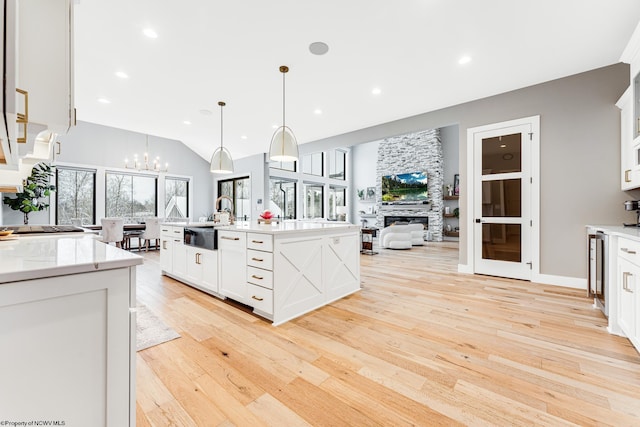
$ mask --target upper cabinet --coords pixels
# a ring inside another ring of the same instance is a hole
[[[73,82],[73,0],[1,0],[2,4],[2,64],[3,80],[0,125],[0,192],[21,191],[22,182],[31,172],[32,166],[39,161],[51,161],[54,142],[59,134],[66,134],[75,121]]]
[[[623,62],[630,64],[630,84],[628,88],[616,104],[621,110],[621,190],[627,190],[640,188],[640,23],[636,28],[620,59]]]

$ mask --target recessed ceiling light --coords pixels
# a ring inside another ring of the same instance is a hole
[[[327,53],[329,49],[329,47],[326,43],[322,42],[314,42],[309,45],[309,50],[312,54],[317,55],[323,55]]]
[[[508,146],[506,144],[502,144],[501,143],[500,148],[505,148]]]
[[[242,135],[241,138],[241,139],[246,140],[247,138],[247,136],[246,135]]]
[[[212,111],[206,109],[202,109],[198,111],[203,115],[211,115],[212,113]]]
[[[192,123],[192,122],[188,120],[184,120],[183,123],[183,124],[187,125],[191,125]]]
[[[323,113],[321,109],[315,109],[314,112],[314,114],[319,115],[321,115]]]
[[[130,77],[125,72],[121,71],[118,71],[114,74],[118,77],[122,79],[127,79]]]
[[[371,92],[372,94],[377,95],[381,94],[381,89],[376,87],[377,88],[373,88]]]
[[[154,39],[158,37],[158,35],[154,30],[150,28],[147,28],[143,30],[144,35],[150,38],[152,38]]]
[[[468,63],[471,62],[471,57],[468,56],[464,56],[460,58],[458,62],[461,65],[463,65]]]
[[[111,102],[111,101],[105,98],[98,98],[98,102],[105,104],[110,104]]]

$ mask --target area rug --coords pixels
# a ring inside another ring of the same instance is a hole
[[[137,343],[137,352],[151,347],[180,337],[180,335],[174,330],[168,326],[144,305],[141,304],[137,306],[137,331],[136,335]]]

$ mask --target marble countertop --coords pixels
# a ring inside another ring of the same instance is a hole
[[[162,223],[162,225],[184,227],[202,227],[213,226],[220,230],[224,230],[275,234],[299,232],[323,231],[352,230],[360,230],[360,226],[345,222],[329,221],[282,220],[278,224],[274,220],[271,224],[257,223],[257,221],[237,221],[232,225],[219,225],[213,222],[174,222]]]
[[[9,239],[0,239],[0,284],[25,280],[90,272],[126,267],[143,264],[143,257],[101,242],[92,236],[73,237],[69,235],[61,236],[41,236],[35,237],[16,236]]]
[[[586,230],[591,230],[600,231],[606,234],[618,236],[628,238],[633,240],[640,241],[640,227],[625,227],[618,225],[588,225]]]
[[[271,234],[283,234],[288,233],[321,231],[325,232],[344,231],[356,231],[362,228],[358,225],[344,222],[320,222],[306,221],[286,220],[278,223],[264,224],[258,224],[257,221],[239,221],[230,226],[220,226],[219,229],[224,230],[251,232]]]

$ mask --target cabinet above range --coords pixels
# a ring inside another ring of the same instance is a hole
[[[75,115],[73,89],[73,2],[69,0],[3,0],[3,10],[0,22],[3,26],[2,61],[3,76],[2,117],[0,128],[0,188],[4,191],[21,191],[22,182],[30,173],[34,163],[51,160],[54,144],[58,135],[67,133],[70,127],[75,124]]]

